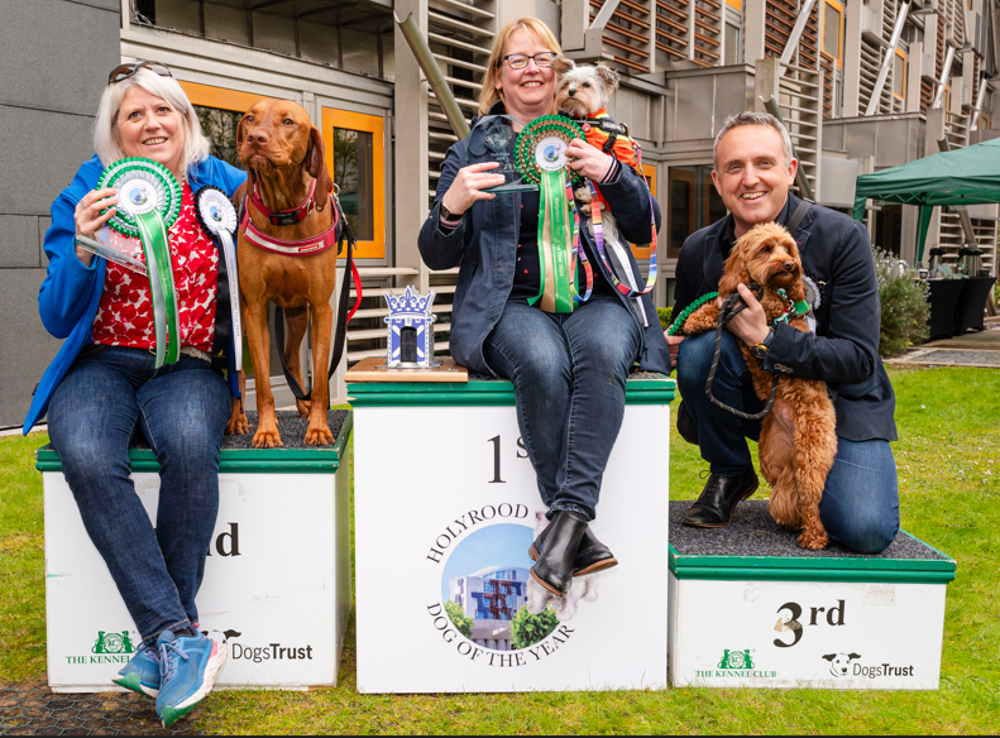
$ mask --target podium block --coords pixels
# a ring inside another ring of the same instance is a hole
[[[228,646],[229,656],[215,683],[217,687],[300,689],[337,683],[342,643],[351,604],[349,439],[353,420],[350,411],[331,411],[329,420],[337,441],[330,447],[304,447],[301,443],[307,421],[290,412],[278,413],[285,448],[249,449],[251,435],[226,438],[221,452],[219,513],[198,601],[200,629]],[[111,678],[132,656],[141,640],[101,556],[88,538],[56,453],[47,447],[37,451],[37,467],[43,474],[46,554],[47,650],[49,686],[56,692],[124,691],[111,683]],[[159,490],[158,463],[149,448],[129,451],[136,490],[154,526]]]
[[[833,543],[825,551],[813,552],[796,547],[796,534],[781,529],[768,515],[765,502],[752,500],[738,506],[731,526],[722,530],[684,527],[680,521],[691,502],[670,503],[669,619],[670,679],[673,686],[859,689],[937,689],[939,682],[946,586],[955,576],[955,561],[903,531],[882,555],[856,555]]]
[[[358,691],[365,693],[492,692],[658,688],[666,687],[668,434],[674,382],[666,378],[629,380],[624,423],[603,478],[601,499],[592,528],[621,563],[586,580],[578,578],[561,621],[552,614],[533,616],[527,611],[529,548],[544,510],[533,469],[519,437],[512,384],[505,381],[470,381],[466,383],[354,382],[347,376],[355,417],[355,516]]]

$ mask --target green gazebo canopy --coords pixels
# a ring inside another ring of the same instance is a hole
[[[935,154],[896,167],[857,177],[853,217],[859,221],[863,220],[867,198],[921,206],[917,239],[917,263],[922,260],[924,245],[933,207],[940,205],[964,205],[990,203],[1000,203],[1000,137],[958,150]]]

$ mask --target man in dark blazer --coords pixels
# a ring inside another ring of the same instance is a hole
[[[878,353],[880,318],[878,286],[867,230],[848,216],[801,200],[788,192],[797,168],[787,131],[773,115],[743,112],[729,117],[715,139],[713,181],[730,214],[690,236],[681,249],[676,270],[675,317],[700,296],[717,290],[725,262],[735,241],[756,224],[773,221],[790,226],[802,257],[813,332],[803,333],[785,324],[769,325],[757,300],[744,284],[738,288],[748,308],[737,314],[724,331],[720,361],[713,384],[713,395],[724,403],[752,415],[764,408],[755,394],[738,342],[748,345],[765,370],[826,382],[836,409],[838,452],[825,488],[819,514],[831,538],[860,553],[879,553],[891,543],[900,527],[896,467],[889,442],[896,440],[893,390]],[[709,403],[704,390],[715,348],[714,331],[686,338],[667,336],[685,408],[678,421],[686,438],[697,443],[711,473],[700,496],[687,513],[683,523],[701,527],[721,527],[730,524],[736,504],[754,493],[759,484],[745,437],[759,439],[760,421],[745,421]]]

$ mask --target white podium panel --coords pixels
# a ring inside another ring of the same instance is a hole
[[[219,513],[198,601],[200,629],[228,646],[229,657],[215,684],[219,687],[302,689],[316,685],[336,685],[343,637],[351,603],[349,514],[349,415],[335,447],[284,452],[247,450],[222,452]],[[46,552],[47,646],[49,684],[55,692],[86,692],[119,690],[110,681],[121,665],[128,662],[141,640],[101,557],[89,539],[54,452],[39,451],[39,467],[43,469]],[[133,452],[133,477],[137,492],[154,526],[159,492],[159,474],[148,470],[150,452]]]
[[[856,689],[937,689],[939,682],[947,583],[955,578],[955,561],[902,531],[880,556],[857,555],[834,545],[822,552],[803,551],[795,545],[795,533],[782,530],[769,518],[764,500],[751,500],[739,506],[731,529],[711,531],[679,527],[687,502],[672,502],[669,591],[669,667],[672,686]]]
[[[665,379],[631,381],[624,423],[603,480],[594,532],[614,553],[620,565],[587,578],[577,578],[563,611],[535,616],[528,611],[529,549],[544,511],[532,466],[520,441],[510,384],[503,382],[475,382],[421,387],[388,384],[350,384],[356,426],[355,509],[358,691],[363,692],[492,692],[666,687],[667,629],[667,479],[669,411],[674,382]]]

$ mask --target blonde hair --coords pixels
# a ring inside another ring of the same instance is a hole
[[[487,114],[492,106],[498,101],[502,99],[500,92],[495,88],[495,84],[504,53],[512,33],[520,29],[535,36],[541,44],[547,46],[550,50],[558,55],[562,54],[561,46],[553,33],[543,21],[533,17],[524,17],[508,24],[502,28],[496,37],[489,59],[486,73],[483,80],[479,100],[479,108],[480,114]]]
[[[102,94],[95,123],[93,140],[95,151],[105,167],[124,157],[118,129],[117,120],[125,95],[132,88],[138,86],[150,94],[165,100],[181,116],[185,139],[180,162],[181,175],[185,176],[190,166],[205,159],[209,155],[210,141],[204,136],[195,110],[177,80],[171,77],[162,76],[142,67],[131,76],[119,82],[110,84]]]

